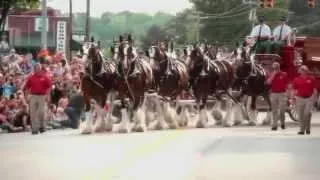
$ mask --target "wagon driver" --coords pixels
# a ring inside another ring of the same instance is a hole
[[[281,48],[287,44],[287,40],[289,36],[292,31],[291,27],[287,25],[287,18],[284,16],[283,16],[280,23],[273,31],[273,36],[274,40],[273,45],[273,49],[276,54],[280,55],[281,49]]]
[[[259,16],[259,24],[254,27],[251,32],[250,36],[254,38],[255,38],[256,42],[254,46],[253,47],[255,51],[255,53],[259,54],[268,53],[270,54],[271,52],[271,43],[269,39],[271,38],[271,30],[269,26],[265,23],[265,19],[264,16]]]

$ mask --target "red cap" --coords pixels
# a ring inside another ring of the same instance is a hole
[[[39,59],[41,57],[45,57],[49,55],[49,51],[46,49],[41,49],[38,55]]]

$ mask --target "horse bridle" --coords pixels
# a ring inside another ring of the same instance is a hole
[[[92,73],[93,69],[93,57],[89,57],[89,54],[88,57],[88,61],[89,59],[88,63],[92,65],[90,65],[90,71],[92,72],[88,73],[86,74],[88,74],[91,81],[101,88],[104,88],[102,84],[95,80]],[[101,53],[97,53],[95,48],[95,54],[100,61],[101,61],[102,65],[102,68],[103,66],[104,70],[107,70],[105,64],[104,65],[103,60],[100,54]]]

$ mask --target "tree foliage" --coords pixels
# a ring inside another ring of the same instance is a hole
[[[320,5],[317,1],[315,8],[309,8],[306,1],[295,0],[291,0],[289,4],[289,10],[294,13],[290,16],[290,22],[289,20],[290,25],[291,25],[298,28],[299,33],[304,34],[306,34],[312,36],[320,36]]]
[[[250,22],[248,21],[249,11],[249,5],[242,5],[242,0],[227,0],[229,1],[221,0],[189,0],[194,4],[195,8],[201,17],[205,18],[200,21],[201,26],[200,35],[200,40],[214,41],[223,42],[229,42],[240,37],[245,35],[249,31],[250,27]],[[224,13],[229,11],[231,13]]]
[[[249,33],[252,27],[252,23],[249,19],[249,14],[250,10],[258,6],[247,5],[242,3],[242,0],[190,0],[191,3],[193,3],[197,11],[201,17],[206,17],[201,22],[201,39],[203,40],[223,42],[231,42],[236,41],[242,38]],[[257,16],[264,15],[269,25],[274,26],[277,24],[281,16],[289,14],[288,7],[288,0],[277,0],[274,8],[257,8]]]
[[[156,41],[165,41],[169,39],[169,37],[166,31],[165,31],[163,27],[159,27],[158,25],[152,25],[148,30],[146,33],[145,37],[142,38],[142,48],[145,49],[146,49],[152,44]]]
[[[164,29],[168,35],[169,39],[175,41],[175,43],[179,44],[183,44],[196,41],[197,32],[198,28],[197,21],[194,15],[196,10],[192,9],[186,9],[178,14],[164,26]]]
[[[285,16],[287,17],[291,13],[288,8],[288,1],[286,0],[277,0],[274,8],[259,8],[257,14],[265,16],[268,23],[271,27],[274,27],[278,24],[281,17]]]
[[[107,46],[111,44],[113,39],[118,37],[122,33],[131,33],[135,39],[135,42],[139,44],[141,40],[145,35],[148,29],[155,25],[161,27],[168,23],[174,16],[165,13],[159,12],[152,16],[144,13],[138,13],[127,11],[122,11],[124,12],[116,13],[106,12],[102,14],[100,18],[92,17],[91,20],[91,27],[90,25],[92,35],[97,39],[101,40],[103,46]],[[85,30],[85,13],[79,13],[75,15],[76,30]]]

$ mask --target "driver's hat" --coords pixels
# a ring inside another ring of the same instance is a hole
[[[285,22],[289,21],[288,20],[286,16],[282,16],[280,19],[281,21]]]
[[[264,15],[260,15],[258,18],[259,23],[260,22],[264,22],[265,20],[265,16]]]

